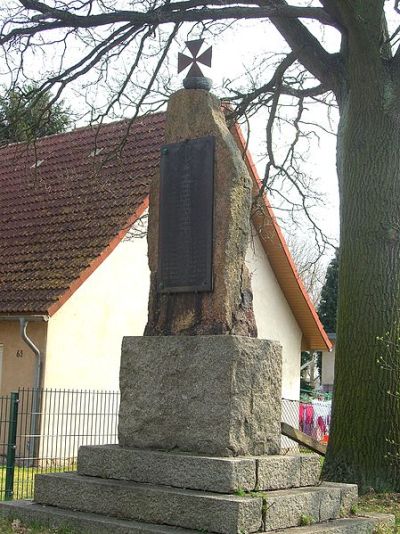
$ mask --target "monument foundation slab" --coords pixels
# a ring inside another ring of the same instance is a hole
[[[78,459],[78,472],[83,475],[122,480],[131,480],[139,482],[222,493],[234,493],[241,489],[251,491],[255,489],[257,480],[256,461],[254,457],[238,458],[226,457],[222,458],[183,454],[168,452],[132,449],[123,448],[117,445],[80,447]]]
[[[77,475],[73,473],[58,473],[50,475],[37,475],[35,491],[35,503],[52,506],[121,518],[130,519],[146,523],[166,525],[221,534],[236,534],[240,532],[250,533],[260,531],[262,526],[262,497],[249,498],[244,496],[215,494],[210,492],[203,492],[122,481],[108,480]]]

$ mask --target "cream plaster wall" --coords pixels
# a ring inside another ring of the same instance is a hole
[[[147,318],[147,307],[149,284],[149,272],[147,262],[147,243],[145,238],[137,238],[132,241],[123,241],[58,311],[50,319],[48,324],[45,387],[70,388],[118,389],[118,379],[121,341],[124,335],[142,335]],[[255,238],[249,249],[246,260],[252,277],[254,304],[259,336],[263,338],[279,340],[283,347],[283,397],[299,399],[299,379],[301,332],[277,281],[259,240]]]
[[[254,299],[254,308],[258,329],[258,337],[279,341],[282,346],[283,365],[282,370],[282,397],[289,399],[298,399],[300,384],[300,357],[302,333],[273,272],[267,257],[258,238],[254,237],[247,254],[246,260],[252,279],[252,284]]]
[[[11,391],[15,391],[20,387],[33,388],[34,374],[36,358],[32,350],[25,344],[20,335],[18,320],[12,321],[0,319],[0,344],[3,345],[3,364],[0,370],[1,390],[1,395],[8,395]],[[27,330],[28,335],[42,352],[43,358],[45,358],[47,322],[29,322]]]
[[[122,241],[110,255],[53,316],[49,319],[45,380],[45,388],[73,388],[118,390],[121,344],[124,335],[142,335],[147,317],[147,304],[149,285],[149,273],[147,263],[147,242],[145,237]]]

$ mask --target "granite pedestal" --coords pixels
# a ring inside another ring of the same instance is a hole
[[[169,450],[195,453],[213,456],[236,456],[278,454],[280,447],[281,396],[281,346],[271,341],[239,336],[161,336],[157,337],[127,337],[123,339],[120,375],[121,400],[119,423],[119,442],[122,447]]]

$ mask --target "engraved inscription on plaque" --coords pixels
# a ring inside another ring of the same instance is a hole
[[[212,246],[213,224],[213,183],[214,161],[214,136],[208,136],[163,146],[161,150],[159,254],[158,288],[160,292],[192,292],[212,290]]]

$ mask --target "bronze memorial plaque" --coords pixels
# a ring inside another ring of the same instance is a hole
[[[181,292],[212,291],[212,251],[213,229],[213,188],[214,166],[214,136],[208,136],[166,145],[161,148],[159,239],[159,259],[158,290],[166,293]]]

